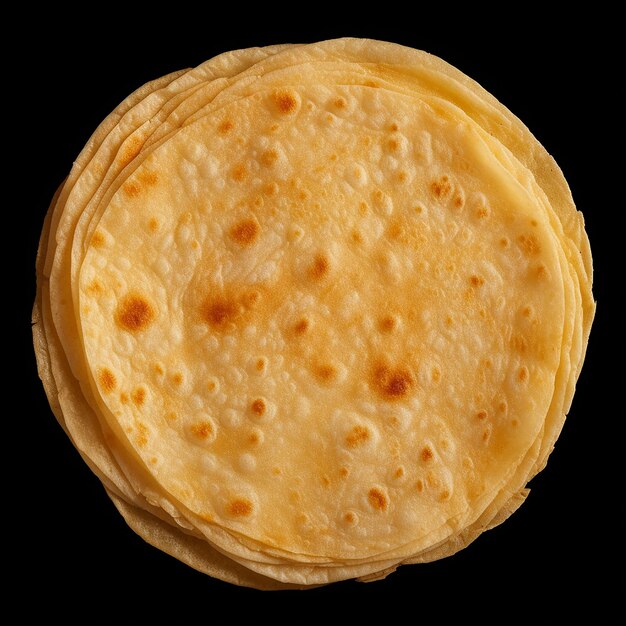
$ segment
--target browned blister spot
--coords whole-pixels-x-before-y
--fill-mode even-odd
[[[416,489],[419,493],[423,492],[424,488],[424,483],[422,479],[418,479],[415,484]]]
[[[320,280],[328,274],[330,265],[327,256],[322,253],[318,253],[315,257],[312,264],[310,268],[310,273],[311,277],[315,280]]]
[[[238,498],[230,501],[227,506],[227,512],[231,515],[237,517],[246,517],[250,515],[253,511],[253,506],[252,502],[246,499],[242,498]]]
[[[146,395],[146,390],[142,387],[137,387],[132,391],[131,397],[133,402],[136,406],[140,406],[144,403]]]
[[[397,173],[396,177],[398,181],[402,183],[406,182],[409,178],[409,173],[405,170],[401,170]]]
[[[94,280],[90,282],[86,289],[89,295],[96,296],[100,295],[104,292],[104,288],[102,284],[98,279],[94,279]]]
[[[135,439],[136,442],[139,447],[142,447],[146,445],[148,441],[148,430],[145,424],[139,421],[136,426],[137,432]]]
[[[487,411],[483,410],[480,410],[476,412],[475,417],[480,420],[485,420],[487,417],[488,416]]]
[[[136,197],[141,193],[141,188],[139,184],[135,182],[131,181],[127,181],[123,186],[123,190],[125,194],[129,197]]]
[[[353,512],[346,512],[344,515],[344,521],[350,524],[353,524],[356,520],[356,518]]]
[[[150,219],[148,223],[148,227],[151,232],[156,233],[158,230],[160,225],[159,224],[158,220],[154,217],[150,218]]]
[[[144,330],[152,323],[155,317],[155,313],[154,309],[148,300],[143,295],[131,293],[124,298],[117,308],[116,315],[116,321],[119,326],[125,330],[132,332],[136,332]]]
[[[255,446],[259,444],[260,442],[260,436],[258,432],[254,431],[250,433],[248,437],[248,441],[251,445]]]
[[[460,194],[456,194],[453,201],[453,206],[457,209],[462,209],[465,203],[463,196]]]
[[[394,137],[391,137],[387,142],[387,147],[390,151],[395,152],[399,150],[400,148],[400,143],[398,139]]]
[[[235,299],[222,296],[217,296],[212,298],[210,297],[206,299],[201,308],[201,314],[203,319],[211,326],[216,329],[221,330],[225,328],[231,323],[235,321],[242,313],[242,307]]]
[[[246,308],[253,308],[259,301],[261,296],[261,292],[256,289],[252,289],[245,292],[241,295],[241,299],[242,305]]]
[[[298,109],[298,101],[295,93],[290,90],[284,89],[275,91],[272,96],[273,101],[276,107],[281,114],[292,114]]]
[[[233,167],[231,171],[231,178],[237,182],[243,182],[247,178],[248,174],[248,169],[246,164],[240,163]]]
[[[268,149],[263,152],[260,156],[260,160],[261,164],[267,167],[273,166],[277,161],[279,157],[278,152],[274,149]]]
[[[316,377],[320,382],[325,383],[329,383],[333,382],[336,378],[338,373],[336,368],[331,364],[320,363],[322,364],[316,364],[313,368],[313,372]]]
[[[443,489],[438,496],[438,500],[441,501],[447,501],[451,496],[451,492],[447,489]]]
[[[93,235],[90,242],[92,246],[96,248],[100,248],[104,245],[106,241],[105,237],[101,231],[96,230]]]
[[[368,500],[370,504],[373,508],[381,511],[385,511],[388,506],[388,502],[386,494],[379,489],[375,487],[369,490],[368,495]]]
[[[403,225],[400,221],[396,220],[389,224],[387,231],[387,235],[389,239],[394,240],[402,240],[404,233],[404,229]]]
[[[518,237],[517,241],[521,249],[526,256],[531,256],[539,254],[541,248],[538,241],[536,237],[532,234],[523,234]]]
[[[264,195],[271,196],[275,195],[279,191],[279,187],[278,183],[274,182],[273,182],[266,184],[263,188]]]
[[[99,384],[104,393],[109,393],[113,391],[116,387],[117,382],[115,376],[112,371],[108,368],[105,367],[100,369],[98,377]]]
[[[348,468],[344,466],[345,467],[341,467],[339,471],[340,475],[342,478],[346,478],[349,474],[349,470]]]
[[[267,363],[265,359],[263,358],[259,358],[256,362],[255,366],[257,370],[257,371],[261,372],[262,371],[266,368]]]
[[[380,205],[384,202],[385,198],[385,194],[381,189],[377,189],[372,192],[372,196],[375,202],[375,204]]]
[[[309,323],[308,319],[303,317],[294,324],[293,329],[294,334],[300,336],[306,333],[309,327]]]
[[[517,380],[520,382],[525,382],[529,377],[529,372],[527,366],[523,366],[518,369],[517,374]]]
[[[213,427],[211,423],[206,421],[194,423],[190,426],[190,430],[195,437],[202,440],[206,439],[213,434]]]
[[[120,402],[123,404],[127,404],[129,401],[129,397],[127,393],[123,392],[120,395]]]
[[[363,238],[361,234],[358,230],[354,229],[351,233],[351,239],[354,243],[359,244],[363,243]]]
[[[232,120],[228,119],[224,119],[218,126],[218,132],[221,134],[226,134],[234,128],[234,124]]]
[[[339,109],[343,109],[347,107],[347,102],[344,97],[339,97],[335,99],[333,103],[336,108]]]
[[[364,444],[370,439],[371,435],[369,430],[366,426],[355,425],[348,434],[345,439],[346,445],[351,448],[355,448]]]
[[[248,246],[254,243],[257,239],[261,228],[255,218],[246,218],[232,226],[229,231],[229,237],[241,246]]]
[[[508,409],[508,404],[507,402],[503,400],[498,405],[498,410],[503,413],[506,413]]]
[[[470,284],[474,287],[480,287],[485,284],[485,280],[483,277],[476,275],[472,275],[469,279]]]
[[[478,219],[484,219],[488,217],[490,212],[488,207],[485,205],[481,203],[476,209],[475,214]]]
[[[549,276],[547,268],[543,265],[539,265],[535,270],[536,277],[540,279],[545,279]]]
[[[331,482],[328,476],[326,475],[324,475],[320,477],[320,481],[323,486],[327,488],[330,486]]]
[[[140,182],[147,186],[151,186],[155,185],[158,181],[158,176],[156,172],[146,171],[141,171],[138,175]]]
[[[510,242],[508,238],[506,237],[502,237],[501,239],[500,237],[499,243],[502,248],[507,248],[510,244]]]
[[[420,231],[420,227],[416,225],[414,221],[406,218],[406,216],[390,220],[386,232],[387,238],[405,245],[417,246],[423,243],[424,239],[423,235]]]
[[[395,470],[394,475],[398,479],[403,477],[405,473],[405,472],[404,468],[400,466]]]
[[[391,315],[386,315],[378,320],[378,328],[380,332],[385,333],[389,333],[393,331],[396,327],[397,323],[395,318]]]
[[[144,187],[155,185],[158,181],[158,176],[155,172],[145,171],[141,171],[136,176],[136,180],[129,180],[121,187],[126,195],[131,198],[136,197],[143,191]]]
[[[420,456],[423,462],[428,462],[434,458],[434,454],[432,449],[429,446],[425,446],[421,451]]]
[[[165,414],[165,418],[169,421],[175,421],[178,419],[178,415],[174,412],[172,411],[170,411]]]
[[[442,199],[448,196],[452,189],[452,185],[448,176],[444,175],[436,180],[432,181],[430,187],[431,191],[436,198]]]
[[[178,386],[182,384],[183,380],[183,375],[179,372],[175,372],[172,376],[172,381],[174,385]]]
[[[373,368],[370,383],[376,392],[384,399],[390,401],[400,400],[405,397],[411,392],[414,385],[414,380],[410,371],[403,367],[390,367],[386,365],[380,364]]]
[[[258,398],[252,402],[250,407],[252,412],[258,416],[262,416],[266,410],[266,406],[265,402],[262,398]]]

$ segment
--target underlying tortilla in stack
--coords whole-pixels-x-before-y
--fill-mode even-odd
[[[543,468],[562,427],[581,368],[594,311],[591,257],[583,222],[559,168],[522,123],[471,79],[430,54],[389,43],[359,39],[340,39],[309,45],[242,50],[221,55],[194,69],[166,76],[132,93],[96,130],[52,202],[41,238],[33,332],[40,374],[55,415],[130,526],[149,542],[199,570],[226,581],[262,589],[312,586],[357,577],[365,581],[383,577],[399,565],[448,557],[503,520],[525,500],[527,482]]]

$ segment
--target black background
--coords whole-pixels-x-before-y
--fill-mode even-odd
[[[447,4],[435,12],[397,15],[386,14],[394,8],[382,6],[359,24],[359,8],[350,19],[340,19],[325,7],[292,7],[288,14],[269,7],[263,17],[235,5],[219,9],[227,13],[203,16],[180,6],[161,16],[147,8],[141,20],[110,14],[89,18],[37,15],[41,24],[51,21],[46,35],[35,34],[19,19],[14,25],[17,44],[4,79],[13,103],[25,102],[10,133],[17,138],[8,158],[16,160],[15,180],[4,180],[13,189],[25,163],[30,173],[19,187],[19,200],[9,208],[19,221],[14,232],[21,256],[14,269],[26,269],[16,287],[19,298],[14,375],[4,379],[8,394],[26,381],[17,407],[5,415],[18,430],[4,442],[15,492],[5,507],[5,567],[11,574],[8,605],[18,623],[153,624],[255,623],[534,624],[618,623],[623,616],[624,569],[623,564],[623,368],[624,54],[615,18],[594,7],[551,19],[539,8],[489,15],[453,15]],[[529,500],[512,518],[457,555],[429,565],[404,567],[383,581],[367,585],[347,582],[305,592],[257,592],[209,579],[146,544],[128,528],[54,420],[37,377],[30,336],[30,309],[34,293],[34,263],[37,239],[50,198],[95,127],[115,105],[141,84],[171,71],[199,63],[222,51],[255,45],[314,41],[345,35],[383,39],[421,48],[440,56],[480,82],[528,125],[564,170],[579,209],[583,211],[594,254],[598,310],[587,357],[569,418],[546,470],[532,481]]]

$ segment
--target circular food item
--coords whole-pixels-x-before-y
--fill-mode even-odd
[[[528,481],[545,466],[572,400],[594,313],[591,258],[582,216],[576,209],[560,169],[523,124],[476,83],[435,56],[391,43],[360,39],[339,39],[308,45],[248,49],[221,55],[196,68],[149,83],[130,96],[97,129],[53,201],[41,238],[33,331],[40,374],[55,414],[130,526],[147,541],[201,571],[226,581],[263,589],[313,586],[350,578],[382,578],[401,564],[431,561],[451,555],[503,520],[525,500]]]

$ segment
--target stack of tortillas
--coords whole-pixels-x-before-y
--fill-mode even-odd
[[[52,203],[41,238],[34,334],[39,370],[55,415],[130,526],[150,543],[203,572],[226,581],[264,589],[316,585],[356,577],[367,581],[384,576],[401,564],[425,562],[451,555],[503,520],[525,500],[527,482],[543,468],[562,427],[581,368],[594,311],[591,256],[581,214],[577,212],[560,169],[523,124],[476,83],[435,56],[394,44],[362,39],[340,39],[314,44],[248,49],[223,54],[193,69],[165,76],[135,91],[96,129]]]

